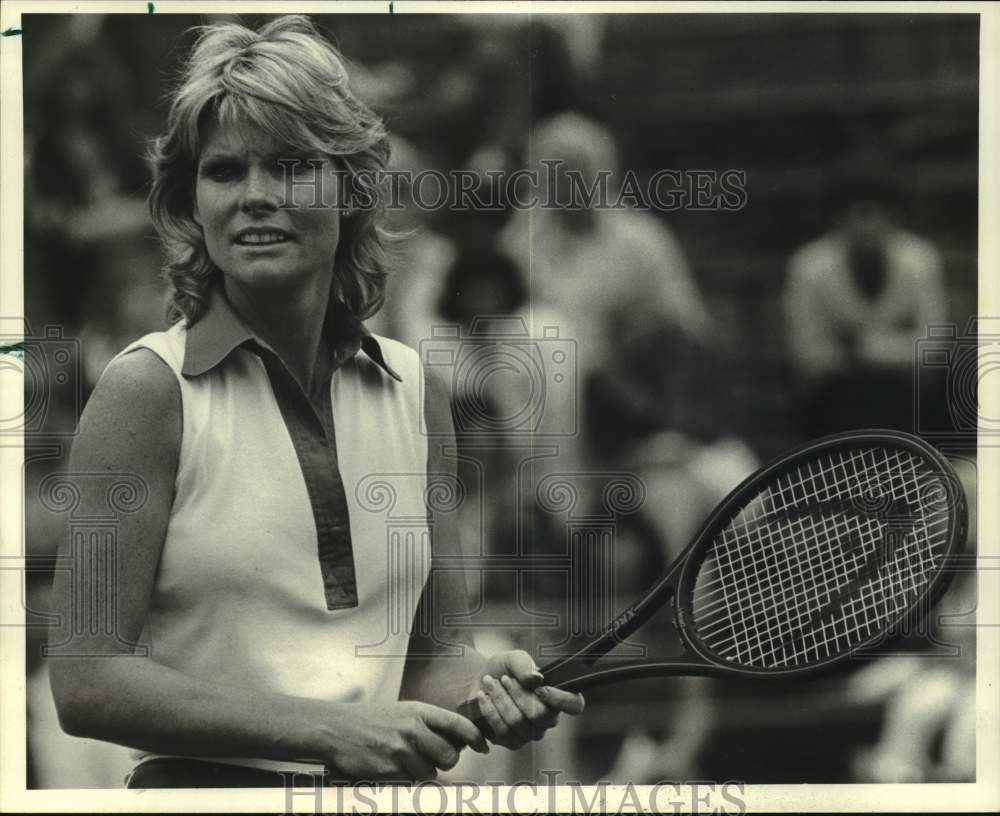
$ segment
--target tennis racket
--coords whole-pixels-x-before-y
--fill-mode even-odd
[[[933,448],[914,436],[895,431],[859,430],[820,439],[792,451],[748,477],[724,499],[685,550],[641,599],[620,614],[601,634],[578,651],[541,668],[545,684],[572,691],[643,677],[679,675],[730,676],[765,680],[801,677],[830,668],[885,638],[908,617],[926,613],[943,592],[953,571],[948,567],[966,540],[967,514],[963,490],[949,462]],[[668,604],[685,652],[675,657],[650,659],[617,659],[610,653]]]

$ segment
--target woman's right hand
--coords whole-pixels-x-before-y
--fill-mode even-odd
[[[439,770],[448,770],[457,764],[461,750],[467,746],[481,753],[489,753],[489,747],[483,735],[470,720],[449,710],[425,703],[410,701],[378,706],[353,703],[338,704],[336,715],[323,723],[321,738],[322,754],[330,766],[331,776],[349,781],[378,780],[406,782],[435,779]]]

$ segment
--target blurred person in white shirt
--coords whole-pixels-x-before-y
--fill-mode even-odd
[[[912,421],[912,371],[915,341],[926,334],[927,325],[947,318],[941,255],[929,241],[903,229],[892,218],[894,180],[890,169],[871,158],[860,160],[841,175],[840,188],[842,216],[830,231],[799,249],[790,260],[783,298],[789,356],[805,394],[808,416],[807,435],[816,436],[852,427],[879,425],[906,429]]]

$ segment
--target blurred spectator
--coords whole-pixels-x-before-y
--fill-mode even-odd
[[[609,444],[617,447],[622,432],[629,432],[631,419],[642,404],[656,404],[657,396],[647,392],[651,382],[642,376],[630,376],[630,361],[660,369],[652,384],[661,387],[674,371],[671,360],[641,360],[646,353],[655,354],[658,333],[674,329],[693,341],[707,338],[709,318],[679,245],[667,227],[651,215],[635,210],[579,206],[545,207],[548,202],[569,202],[567,172],[578,171],[588,189],[608,172],[612,201],[618,161],[613,137],[607,129],[577,113],[563,113],[539,124],[532,133],[532,166],[540,170],[542,207],[517,211],[500,235],[500,249],[515,261],[526,285],[532,310],[545,307],[559,313],[565,333],[577,343],[578,374],[587,398],[582,407],[589,440],[599,458]],[[543,161],[562,161],[552,189],[546,169],[536,163]],[[628,342],[645,345],[640,354],[628,355]]]
[[[841,179],[842,220],[832,231],[801,248],[790,260],[783,302],[788,333],[788,349],[805,394],[807,433],[810,438],[854,427],[889,427],[903,429],[912,428],[912,375],[915,339],[925,335],[927,325],[947,317],[941,256],[929,242],[894,224],[889,206],[895,179],[874,157],[853,160]]]

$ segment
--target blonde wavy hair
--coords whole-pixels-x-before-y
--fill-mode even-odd
[[[344,59],[304,15],[287,15],[268,22],[256,31],[232,22],[201,27],[181,80],[172,97],[166,132],[152,143],[148,156],[153,178],[149,202],[151,216],[166,253],[164,276],[168,284],[167,319],[171,324],[183,319],[191,326],[205,313],[207,290],[222,274],[209,257],[202,230],[192,217],[196,171],[207,124],[217,121],[224,126],[249,122],[291,149],[310,151],[333,157],[351,180],[378,177],[389,161],[389,140],[383,121],[350,91]],[[386,233],[381,226],[381,205],[354,210],[341,224],[340,240],[334,257],[334,293],[360,320],[372,316],[383,304],[387,270]]]

